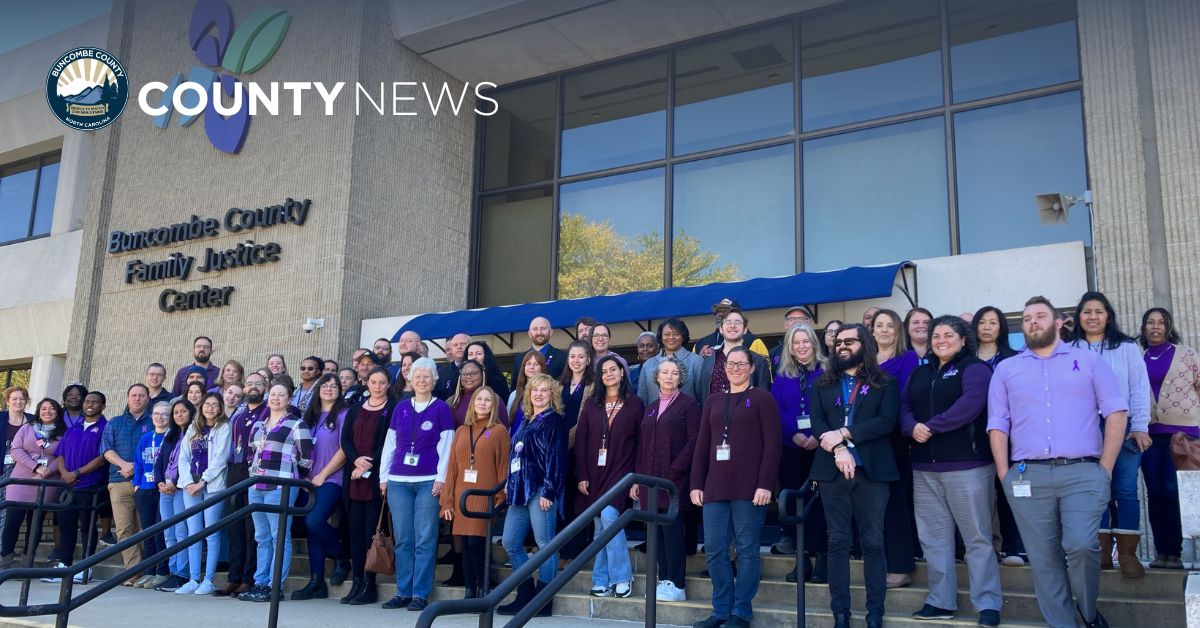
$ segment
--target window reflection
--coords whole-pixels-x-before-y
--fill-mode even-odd
[[[812,140],[804,142],[804,251],[806,272],[948,255],[949,249],[944,118],[937,117]]]
[[[783,145],[676,165],[674,177],[672,285],[697,285],[713,282],[791,274],[795,272],[795,207],[794,144]]]
[[[59,169],[58,156],[53,156],[53,163],[46,163],[52,158],[44,158],[39,180],[35,211],[35,218],[31,237],[49,234],[51,229]]]
[[[663,288],[665,260],[663,228],[664,177],[662,168],[563,185],[560,190],[558,299]]]
[[[955,115],[955,135],[961,251],[967,253],[1079,240],[1090,244],[1090,228],[1086,208],[1079,205],[1069,209],[1069,224],[1041,225],[1033,198],[1039,194],[1060,193],[1078,196],[1087,188],[1080,93],[1070,92],[1041,98],[963,112]]]
[[[554,162],[556,82],[552,80],[501,92],[492,96],[501,103],[496,115],[480,119],[484,121],[484,160],[483,167],[484,189],[492,189],[548,180],[554,176]]]
[[[805,130],[825,128],[938,106],[943,103],[941,70],[939,9],[937,0],[912,0],[904,2],[873,3],[803,20],[801,24],[802,83],[801,87],[803,126]]]
[[[561,153],[561,175],[565,176],[658,159],[665,157],[666,91],[667,58],[665,54],[657,54],[569,76],[565,81],[564,96],[564,121]]]
[[[675,64],[676,105],[675,109],[674,152],[680,154],[739,144],[789,133],[793,128],[793,43],[792,26],[788,24],[763,31],[756,31],[687,48],[677,53]]]
[[[30,220],[34,202],[34,196],[38,167],[37,159],[0,169],[0,239],[0,243],[29,238]]]
[[[554,207],[551,190],[543,189],[485,197],[481,203],[480,248],[477,299],[480,306],[498,305],[546,300],[550,298],[551,262],[553,258],[552,236]]]
[[[1074,0],[1008,0],[1001,2],[986,0],[950,0],[951,70],[954,102],[960,102],[1080,79],[1075,19],[1076,13]]]

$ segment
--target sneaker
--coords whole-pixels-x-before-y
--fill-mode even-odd
[[[929,604],[925,604],[921,609],[912,614],[912,619],[923,620],[949,620],[954,619],[954,611],[952,610],[935,607]]]
[[[661,581],[656,594],[656,599],[660,601],[679,602],[686,601],[686,595],[684,590],[677,587],[670,581]]]
[[[271,591],[268,586],[258,585],[252,585],[249,590],[239,596],[239,600],[255,602],[266,602],[270,601]]]
[[[750,624],[749,620],[747,620],[736,615],[731,615],[729,619],[724,622],[723,627],[728,628],[749,628]]]
[[[189,580],[188,579],[171,573],[164,582],[154,588],[154,590],[162,592],[173,592]]]
[[[728,621],[714,616],[709,616],[708,618],[694,623],[692,624],[692,628],[719,628]]]
[[[1014,554],[1012,555],[1007,555],[1001,560],[1002,565],[1009,566],[1023,566],[1026,564],[1024,559],[1018,555]]]
[[[622,582],[624,583],[619,583],[614,586],[612,595],[619,598],[626,598],[631,596],[632,592],[631,582]]]
[[[174,593],[179,595],[190,594],[194,594],[201,584],[194,579],[187,582],[175,590]]]
[[[63,579],[60,577],[44,577],[39,580],[45,583],[60,583]],[[53,568],[65,568],[68,566],[63,563],[59,562]]]
[[[603,586],[593,586],[590,590],[590,594],[594,597],[609,597],[612,595],[612,591],[611,587]]]
[[[789,537],[783,535],[778,542],[771,546],[770,551],[771,555],[794,555],[796,552],[795,542]]]
[[[147,585],[157,577],[152,574],[146,574],[136,580],[133,585],[134,588],[153,588]]]
[[[205,579],[198,586],[193,593],[196,595],[210,595],[215,592],[215,588],[210,579]]]
[[[85,579],[89,581],[91,580],[92,572],[91,568],[79,573],[76,573],[73,577],[73,582],[75,583],[82,584]]]
[[[98,539],[98,543],[103,546],[109,546],[114,545],[118,542],[115,536],[112,532],[110,532],[102,536]]]
[[[984,610],[980,612],[977,624],[982,627],[995,627],[1000,625],[1000,612],[997,610]]]
[[[169,576],[159,575],[161,576],[156,576],[148,583],[142,588],[146,589],[155,589],[164,583],[169,579]]]

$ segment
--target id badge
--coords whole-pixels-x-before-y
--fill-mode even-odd
[[[1028,481],[1020,480],[1012,481],[1013,493],[1014,498],[1028,498],[1032,497],[1031,488],[1031,483]]]
[[[809,415],[799,415],[796,419],[797,430],[811,430],[811,419]]]
[[[721,444],[716,449],[716,461],[729,461],[731,456],[731,447],[727,444]]]
[[[602,467],[606,467],[607,457],[607,448],[603,448],[598,450],[597,466]]]
[[[477,483],[477,479],[478,471],[473,469],[465,469],[464,472],[464,482],[473,484]]]
[[[403,463],[408,466],[417,466],[419,461],[419,454],[411,451],[405,455]]]
[[[8,466],[14,464],[14,460],[12,456],[10,454],[6,454],[4,457],[4,465]]]
[[[148,482],[153,483],[154,479],[154,475],[153,471],[149,471],[144,473],[145,481]]]
[[[49,459],[45,457],[39,457],[37,460],[37,466],[48,466],[49,462]]]
[[[521,460],[518,458],[513,458],[510,463],[510,473],[516,473],[521,471]]]

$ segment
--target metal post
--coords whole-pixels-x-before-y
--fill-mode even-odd
[[[800,561],[806,561],[804,539],[804,509],[802,499],[799,506],[801,515],[800,521],[796,525],[796,554],[797,558],[796,565],[797,594],[797,628],[804,628],[806,624],[806,612],[805,605],[806,583]]]
[[[647,523],[647,534],[646,557],[647,562],[646,575],[646,609],[644,615],[646,628],[653,628],[656,624],[656,588],[652,591],[651,587],[656,587],[658,576],[657,553],[658,536],[657,509],[657,494],[658,488],[653,486],[645,486],[648,493],[647,500],[649,512],[655,517]]]
[[[488,500],[488,517],[486,521],[484,564],[483,580],[481,586],[480,596],[485,597],[490,593],[491,567],[491,561],[493,548],[492,535],[495,512],[495,499],[489,495]],[[479,614],[478,622],[479,628],[492,628],[494,620],[495,607],[490,605],[487,610]]]
[[[280,597],[282,593],[282,578],[284,547],[285,539],[287,538],[288,512],[290,506],[291,486],[284,483],[280,488],[280,511],[278,515],[278,522],[272,570],[270,609],[268,624],[270,628],[277,627]]]
[[[70,601],[72,596],[73,578],[70,574],[61,579],[60,584],[59,606],[62,610],[57,614],[56,621],[56,628],[68,628],[68,622],[70,610]]]
[[[29,568],[33,566],[34,554],[42,532],[43,515],[42,510],[44,502],[45,484],[39,484],[37,488],[37,496],[32,521],[25,545],[24,567]],[[19,601],[20,606],[27,606],[31,582],[31,578],[23,578]],[[17,513],[10,512],[7,516],[12,516]],[[18,516],[23,516],[23,513]]]

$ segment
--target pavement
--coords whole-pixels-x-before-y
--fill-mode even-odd
[[[267,625],[270,604],[247,602],[209,596],[178,596],[173,594],[122,587],[117,587],[69,614],[69,626],[84,628],[160,628],[174,626],[182,628],[229,628]],[[383,610],[378,605],[358,606],[341,605],[335,598],[302,602],[284,601],[280,603],[279,625],[287,628],[384,625],[399,627],[414,626],[419,613],[402,610]],[[531,620],[528,626],[552,628],[632,628],[641,624],[632,622],[556,616]],[[40,628],[54,625],[54,615],[14,619],[0,618],[0,628]],[[52,603],[57,601],[59,585],[33,581],[29,603]],[[478,615],[461,615],[441,618],[434,624],[440,628],[478,627]],[[20,582],[10,581],[0,586],[0,605],[15,605],[19,599]],[[494,625],[502,627],[508,618],[497,616]],[[76,595],[88,587],[75,585]]]

